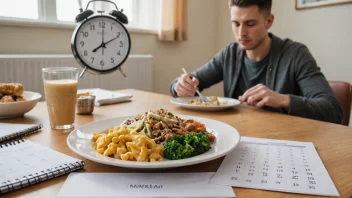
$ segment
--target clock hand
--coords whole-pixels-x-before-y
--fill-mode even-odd
[[[102,48],[106,48],[106,46],[105,45],[110,42],[111,42],[119,37],[116,37],[106,42],[101,44],[101,45],[94,49],[93,50],[92,52],[96,52],[99,48],[104,47]]]
[[[101,45],[96,48],[92,50],[92,52],[96,52],[99,48],[104,47],[102,48],[106,48],[104,43],[101,43],[103,44],[99,44]]]
[[[105,45],[110,42],[118,38],[116,37],[104,43],[104,45]]]
[[[102,47],[103,45],[102,51],[102,55],[104,55],[104,50],[105,46],[104,39],[104,28],[102,27],[103,28],[102,31]]]
[[[102,41],[101,45],[96,48],[92,50],[92,52],[96,52],[98,49],[102,47],[105,48],[104,37],[104,28],[102,28]]]
[[[101,44],[103,48],[102,49],[102,55],[104,55],[104,48],[105,48],[104,39],[104,29],[102,26],[102,44]]]
[[[104,28],[102,28],[102,43],[104,43]]]

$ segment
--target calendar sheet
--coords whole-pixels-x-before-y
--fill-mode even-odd
[[[210,182],[214,184],[269,190],[276,191],[329,196],[340,196],[336,188],[322,162],[314,146],[311,142],[301,142],[242,137],[240,143],[232,153],[228,154]]]

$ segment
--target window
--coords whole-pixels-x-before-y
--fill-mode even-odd
[[[39,8],[38,0],[13,0],[9,1],[1,0],[0,10],[1,16],[6,17],[26,18],[29,19],[38,19],[38,6]]]
[[[50,26],[61,25],[72,27],[77,26],[74,22],[76,15],[79,14],[79,0],[0,0],[0,23],[5,21],[11,24],[10,22],[28,24],[28,22],[32,24],[45,24]],[[132,28],[156,31],[160,25],[160,0],[110,0],[114,2],[119,10],[123,9],[123,13],[128,17],[129,21],[128,28]],[[114,5],[110,3],[101,1],[90,2],[88,9],[93,10],[95,14],[99,14],[95,11],[103,10],[105,14],[109,14],[110,10],[115,9]],[[81,0],[83,10],[85,10],[89,1],[91,0]]]
[[[59,21],[74,22],[74,20],[76,16],[79,12],[79,5],[77,1],[67,0],[56,0],[56,19]],[[90,1],[88,0],[81,0],[83,9],[85,9],[87,4]],[[93,9],[96,7],[95,4],[90,4],[90,7],[87,9],[90,9],[94,11],[96,11],[96,9]]]

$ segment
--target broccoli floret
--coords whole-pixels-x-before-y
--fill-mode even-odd
[[[192,156],[200,155],[201,154],[207,151],[211,148],[209,139],[208,138],[205,132],[199,132],[197,133],[191,133],[184,135],[186,136],[185,139],[186,144],[187,144],[191,145],[194,149]]]
[[[174,160],[188,158],[194,156],[199,155],[207,151],[211,148],[209,138],[208,140],[207,136],[205,132],[201,132],[197,133],[189,133],[185,135],[174,135],[173,138],[167,141],[164,146],[164,153],[165,157],[171,160]]]
[[[173,135],[172,140],[175,140],[182,145],[185,146],[186,142],[185,141],[185,136],[183,135]]]
[[[187,145],[183,145],[181,144],[185,142],[179,142],[176,140],[181,140],[184,138],[178,138],[180,137],[175,138],[175,136],[164,144],[164,153],[165,157],[171,160],[175,160],[187,158],[191,157],[191,153],[192,154],[194,150],[190,145],[186,144]]]

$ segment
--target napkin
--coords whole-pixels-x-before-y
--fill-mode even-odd
[[[210,178],[215,174],[212,172],[205,172],[203,173],[71,173],[68,177],[60,191],[57,197],[60,198],[84,198],[93,198],[97,197],[112,198],[135,198],[139,197],[152,198],[158,197],[169,198],[187,198],[191,197],[196,198],[204,197],[211,198],[215,198],[236,197],[232,187],[209,184]]]
[[[127,93],[115,92],[103,89],[98,88],[95,88],[91,89],[79,89],[77,92],[78,94],[83,93],[89,92],[91,95],[95,95],[96,96],[95,101],[95,106],[98,106],[112,104],[129,101],[133,95],[129,93]]]

